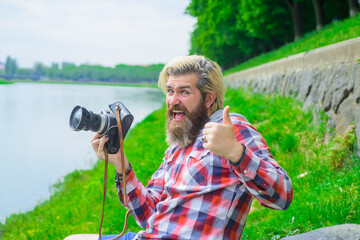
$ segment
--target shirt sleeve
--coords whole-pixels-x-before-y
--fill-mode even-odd
[[[133,216],[140,227],[146,228],[148,218],[153,215],[156,211],[156,205],[160,200],[163,191],[164,183],[162,176],[163,176],[163,163],[158,170],[154,173],[146,188],[138,179],[137,179],[133,170],[130,171],[126,176],[126,188],[128,207],[130,209]],[[115,183],[118,190],[118,195],[121,203],[125,206],[124,201],[123,185],[123,181]]]
[[[284,210],[288,208],[292,200],[293,192],[291,181],[285,170],[281,168],[277,162],[275,161],[265,140],[259,132],[252,125],[247,122],[241,121],[233,121],[236,138],[244,146],[244,153],[239,162],[230,165],[238,177],[245,185],[251,194],[258,200],[260,204],[269,208]]]

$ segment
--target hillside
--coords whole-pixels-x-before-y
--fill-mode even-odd
[[[281,47],[273,51],[260,55],[240,64],[239,65],[224,72],[224,75],[226,75],[237,72],[267,63],[273,61],[293,55],[333,44],[350,39],[355,38],[360,36],[360,14],[358,16],[341,21],[337,21],[332,23],[328,25],[320,31],[314,31],[307,34],[302,38],[296,42],[292,42]]]

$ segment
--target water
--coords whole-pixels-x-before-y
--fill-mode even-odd
[[[50,186],[75,169],[89,169],[96,162],[97,158],[91,147],[90,141],[93,136],[93,132],[75,132],[71,130],[68,123],[71,111],[75,105],[83,106],[95,113],[99,113],[102,109],[107,110],[109,104],[120,101],[125,105],[135,118],[132,126],[144,119],[148,114],[162,106],[164,99],[162,92],[158,89],[126,87],[79,85],[20,83],[8,85],[0,85],[0,215],[0,219],[2,223],[9,214],[31,210],[38,202],[48,199]]]

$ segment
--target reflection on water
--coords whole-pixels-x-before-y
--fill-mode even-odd
[[[83,106],[95,113],[108,109],[108,105],[117,101],[121,101],[135,117],[133,126],[154,110],[160,108],[164,101],[163,93],[159,89],[144,88],[84,85],[18,83],[10,85],[0,85],[0,148],[1,152],[0,165],[0,222],[4,221],[6,215],[32,209],[37,202],[49,198],[49,187],[74,169],[90,169],[96,160],[96,156],[91,147],[90,142],[93,133],[84,131],[80,133],[71,131],[68,123],[71,111],[75,105]]]

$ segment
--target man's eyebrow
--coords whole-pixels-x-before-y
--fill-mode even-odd
[[[179,90],[186,89],[190,89],[191,91],[191,86],[189,85],[185,85],[181,86],[175,87],[175,89],[181,89]],[[174,87],[170,85],[166,85],[166,88],[169,89],[173,89]]]

